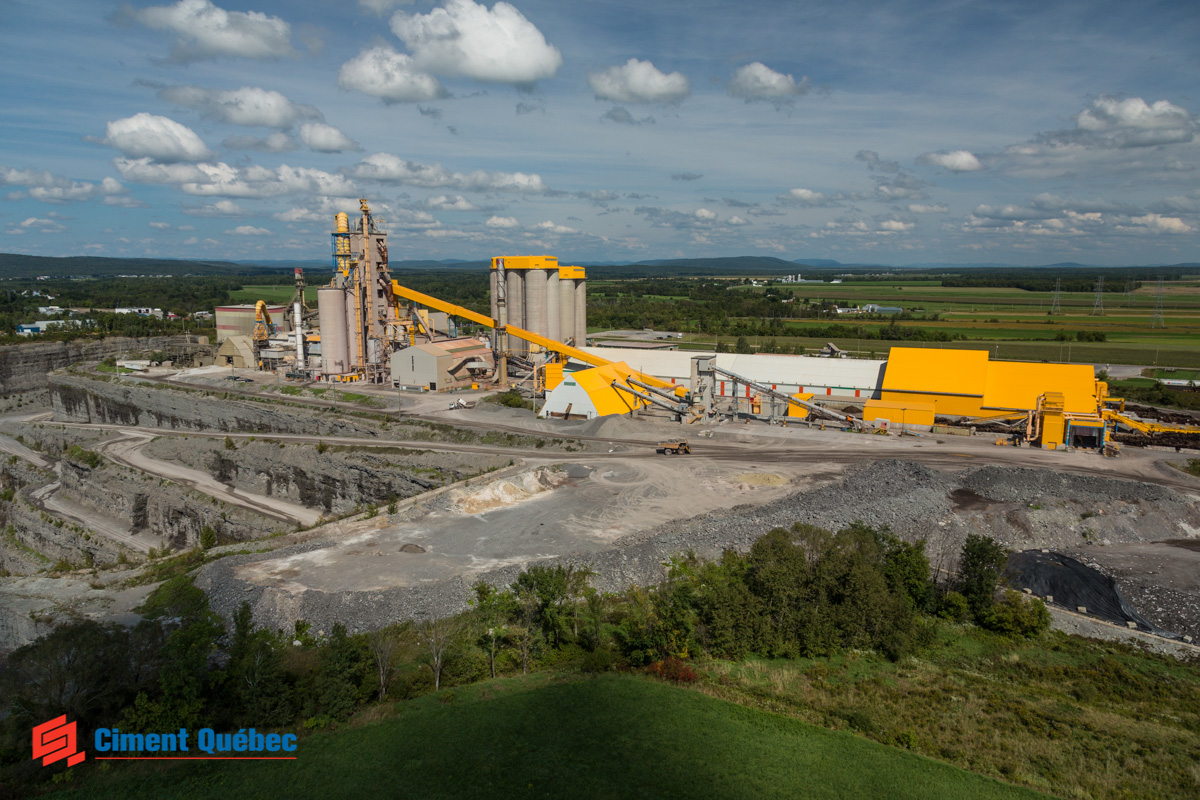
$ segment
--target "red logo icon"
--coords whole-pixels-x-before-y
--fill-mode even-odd
[[[43,767],[65,758],[69,767],[82,762],[85,758],[85,752],[77,751],[77,734],[75,722],[67,723],[67,717],[64,715],[32,728],[32,737],[33,759],[43,758]]]

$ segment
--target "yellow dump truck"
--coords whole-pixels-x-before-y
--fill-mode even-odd
[[[657,452],[665,454],[690,454],[690,447],[687,440],[672,440],[674,441],[660,442],[657,446]]]

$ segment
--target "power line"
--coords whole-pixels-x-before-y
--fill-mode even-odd
[[[1164,280],[1162,276],[1159,276],[1156,294],[1155,306],[1150,325],[1151,328],[1166,328],[1163,312],[1163,292]]]
[[[1092,316],[1100,316],[1104,315],[1103,297],[1104,287],[1104,277],[1100,276],[1097,280],[1095,291],[1095,295]]]
[[[1055,284],[1052,307],[1049,313],[1051,316],[1063,314],[1060,305],[1061,282],[1061,278],[1057,278]]]

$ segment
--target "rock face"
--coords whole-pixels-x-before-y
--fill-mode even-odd
[[[16,574],[30,574],[62,561],[77,565],[101,564],[115,562],[120,549],[102,536],[94,535],[81,525],[44,512],[37,498],[31,496],[30,489],[52,482],[56,475],[15,459],[0,468],[0,482],[9,500],[0,500],[0,568]]]
[[[89,469],[64,460],[61,469],[62,488],[81,504],[126,524],[135,533],[145,531],[163,538],[165,543],[176,549],[186,549],[200,544],[200,531],[206,526],[213,528],[221,542],[237,542],[255,539],[287,528],[284,523],[239,507],[226,504],[176,484],[154,478],[122,466],[109,463],[97,469]]]
[[[45,388],[48,384],[47,373],[83,360],[98,360],[132,351],[163,350],[186,342],[182,335],[138,338],[113,337],[97,341],[76,340],[69,342],[38,342],[0,347],[0,394],[4,395]]]
[[[370,423],[341,420],[334,415],[268,402],[256,402],[245,399],[224,398],[212,393],[128,380],[111,380],[67,373],[56,373],[50,377],[50,401],[53,405],[55,420],[63,422],[85,422],[173,429],[177,431],[219,431],[261,433],[301,433],[347,437],[376,437],[379,428]]]
[[[162,384],[128,381],[107,381],[101,378],[59,373],[50,377],[50,392],[55,421],[97,423],[166,428],[178,430],[210,430],[261,433],[298,433],[360,437],[375,437],[378,426],[339,419],[333,415],[284,406],[275,403],[223,398],[216,394],[169,387]]]
[[[314,445],[280,445],[268,442],[239,442],[234,450],[227,450],[220,441],[170,438],[161,438],[147,445],[147,454],[159,459],[176,462],[211,473],[217,480],[242,490],[285,499],[334,515],[372,504],[382,505],[393,499],[403,499],[507,464],[509,459],[496,456],[431,452],[400,447],[357,451],[334,447],[320,453]]]

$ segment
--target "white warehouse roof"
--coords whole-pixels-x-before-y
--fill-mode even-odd
[[[801,387],[832,387],[846,389],[878,391],[882,385],[885,360],[850,359],[761,354],[742,355],[736,354],[719,354],[716,358],[717,366],[758,382]]]
[[[712,356],[712,352],[666,350],[648,350],[633,348],[595,347],[584,347],[582,351],[616,362],[624,362],[634,370],[652,375],[661,379],[684,385],[688,384],[690,380],[692,358],[699,356]]]
[[[829,388],[877,393],[881,388],[886,360],[851,359],[772,354],[715,354],[716,365],[751,380],[781,387],[802,387],[822,393]],[[711,352],[685,351],[650,351],[628,348],[589,347],[584,351],[614,361],[623,361],[635,369],[680,385],[690,385],[691,359],[696,356],[713,356]]]

